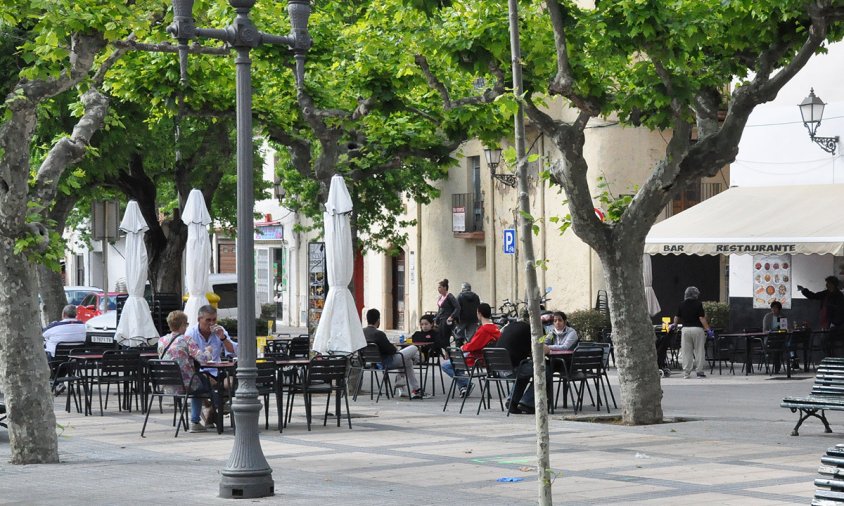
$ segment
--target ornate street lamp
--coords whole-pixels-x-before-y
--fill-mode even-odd
[[[288,0],[288,11],[292,30],[286,37],[259,32],[248,16],[256,0],[228,0],[237,13],[231,25],[223,29],[196,28],[192,13],[194,0],[173,0],[174,21],[166,30],[178,40],[182,84],[187,83],[187,54],[189,41],[198,37],[224,41],[236,51],[237,185],[237,244],[239,364],[237,370],[238,387],[231,405],[236,427],[236,435],[232,452],[222,472],[219,495],[226,498],[254,498],[274,495],[272,471],[263,454],[258,436],[258,419],[261,408],[255,383],[257,375],[256,360],[254,262],[253,183],[252,94],[250,50],[261,44],[283,45],[292,48],[296,62],[295,74],[297,90],[303,87],[305,55],[311,45],[307,24],[311,10],[309,0]]]
[[[500,148],[485,148],[484,153],[487,164],[490,169],[491,177],[512,188],[516,186],[516,176],[513,174],[508,174],[496,173],[496,169],[500,163],[502,151]]]
[[[839,141],[839,137],[821,137],[815,135],[818,127],[820,126],[824,109],[826,104],[818,97],[814,93],[811,87],[809,96],[805,98],[799,106],[803,122],[809,132],[810,139],[820,146],[823,150],[834,155]]]

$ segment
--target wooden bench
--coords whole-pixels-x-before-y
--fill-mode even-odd
[[[832,432],[825,415],[825,411],[844,411],[844,358],[824,358],[819,366],[811,393],[805,397],[786,397],[781,403],[781,407],[788,408],[793,412],[800,412],[799,419],[791,434],[793,436],[799,436],[798,430],[802,423],[810,416],[814,416],[823,422],[826,434]]]

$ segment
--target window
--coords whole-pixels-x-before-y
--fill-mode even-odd
[[[480,225],[483,220],[482,202],[481,183],[480,160],[480,156],[469,157],[469,169],[471,180],[471,191],[474,205],[472,210],[473,214],[473,223],[477,224],[477,230],[481,230]]]
[[[84,306],[96,306],[97,302],[97,298],[96,294],[90,293],[89,294],[85,296],[79,304],[79,305]]]
[[[215,293],[220,297],[220,301],[218,303],[218,309],[222,309],[237,308],[237,283],[229,283],[227,284],[217,284],[213,286],[214,293]]]
[[[476,246],[476,270],[485,270],[486,266],[486,246]]]

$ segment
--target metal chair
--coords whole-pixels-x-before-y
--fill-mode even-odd
[[[511,388],[511,384],[515,383],[516,377],[516,373],[511,361],[508,350],[503,348],[485,348],[482,350],[486,372],[480,381],[481,386],[480,399],[476,414],[479,414],[482,405],[488,408],[491,400],[490,384],[495,383],[497,393],[502,411],[505,411],[503,397],[509,397]],[[509,416],[509,410],[507,410],[507,416]]]
[[[603,350],[598,347],[580,345],[572,354],[571,365],[567,366],[564,361],[564,372],[561,378],[570,384],[569,394],[573,405],[574,412],[582,411],[584,394],[588,388],[591,395],[588,383],[591,379],[596,387],[597,402],[596,407],[600,411],[601,403],[600,384],[602,384],[601,377],[601,370],[603,362]],[[559,396],[559,388],[556,395]],[[606,409],[609,413],[609,405]],[[555,398],[555,405],[558,403]]]
[[[260,362],[256,364],[257,374],[255,384],[258,395],[263,397],[264,401],[265,423],[265,429],[269,430],[269,419],[270,395],[276,396],[277,413],[279,424],[283,423],[282,420],[281,405],[278,401],[279,391],[276,384],[276,368],[274,363],[270,362]]]
[[[341,412],[341,396],[345,398],[348,424],[352,429],[348,398],[346,377],[348,373],[348,357],[342,356],[319,356],[312,359],[305,374],[305,378],[302,384],[291,386],[287,404],[287,420],[291,419],[293,401],[297,393],[301,393],[304,398],[308,431],[311,431],[312,411],[312,395],[317,394],[327,394],[327,398],[324,419],[324,427],[327,423],[328,413],[332,394],[335,394],[337,426],[340,427]]]
[[[148,378],[151,385],[150,400],[147,404],[146,414],[142,428],[141,437],[144,437],[146,425],[156,397],[161,401],[165,397],[173,398],[174,404],[174,414],[173,423],[176,427],[176,432],[174,437],[178,437],[181,427],[188,431],[188,421],[186,409],[190,397],[199,399],[211,397],[209,393],[189,393],[184,383],[178,363],[172,360],[157,360],[149,360],[147,364]]]
[[[107,388],[105,405],[107,409],[108,398],[111,384],[117,385],[119,408],[120,412],[124,406],[131,412],[131,394],[134,386],[137,407],[138,403],[137,396],[140,390],[139,385],[141,363],[139,350],[123,349],[121,350],[104,350],[99,374],[95,379],[97,384],[101,415],[103,417],[104,411],[101,386],[106,383]],[[121,391],[121,385],[125,385],[125,391]],[[128,402],[125,401],[128,396]]]
[[[475,378],[483,379],[479,368],[483,362],[482,360],[476,360],[473,366],[468,366],[463,352],[460,348],[450,347],[447,351],[454,373],[446,398],[443,409],[445,411],[449,402],[449,399],[453,397],[456,392],[457,380],[457,376],[464,376],[468,378],[468,383],[470,390]],[[467,394],[463,396],[459,413],[462,413],[468,394],[467,390]]]

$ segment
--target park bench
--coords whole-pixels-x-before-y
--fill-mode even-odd
[[[839,444],[834,447],[828,448],[826,454],[821,459],[821,464],[818,469],[821,478],[815,479],[814,483],[816,487],[814,498],[812,505],[823,506],[821,505],[844,504],[844,445]]]
[[[799,419],[791,434],[793,436],[798,436],[798,430],[802,423],[810,416],[814,416],[824,423],[826,433],[832,432],[825,415],[825,411],[844,411],[844,359],[827,357],[823,360],[818,369],[810,395],[803,397],[786,397],[781,403],[781,407],[788,408],[793,412],[800,411]]]

